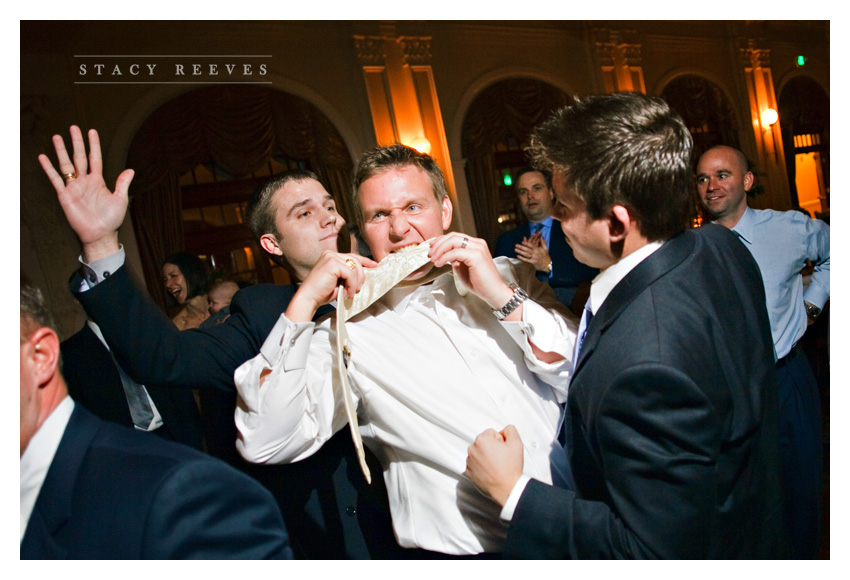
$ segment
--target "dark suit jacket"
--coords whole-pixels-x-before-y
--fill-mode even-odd
[[[520,498],[507,538],[506,558],[775,558],[787,556],[787,539],[783,522],[775,374],[770,330],[759,269],[746,249],[729,230],[712,225],[679,234],[631,271],[612,291],[590,324],[568,396],[568,444],[572,445],[571,463],[577,491],[561,490],[532,480]]]
[[[61,344],[63,371],[68,387],[68,391],[74,400],[102,419],[131,427],[133,423],[120,376],[111,355],[87,323],[82,329]],[[158,387],[154,385],[145,386],[163,420],[163,426],[156,432],[168,439],[202,450],[202,432],[201,419],[191,391]]]
[[[576,260],[571,249],[561,231],[560,221],[553,219],[550,239],[549,252],[553,265],[553,274],[551,279],[546,272],[537,272],[537,276],[540,281],[549,283],[559,300],[567,306],[571,307],[572,300],[578,286],[583,282],[589,282],[598,274],[598,270],[585,265]],[[504,256],[512,258],[518,258],[514,247],[521,242],[523,238],[531,236],[529,223],[499,235],[493,256]]]
[[[292,552],[281,516],[270,493],[245,475],[221,462],[199,452],[99,419],[80,406],[76,405],[42,486],[20,547],[20,559],[292,559]]]
[[[100,329],[122,368],[138,382],[176,388],[218,389],[235,399],[234,371],[241,364],[257,355],[265,339],[294,294],[296,287],[265,284],[247,287],[234,295],[230,307],[231,316],[223,323],[209,328],[179,331],[158,307],[131,280],[126,267],[122,267],[92,289],[73,293]],[[240,467],[272,491],[279,503],[297,557],[314,559],[395,557],[400,549],[393,535],[386,491],[382,477],[375,477],[370,487],[361,472],[350,435],[345,428],[338,433],[312,457],[291,465],[254,465],[240,461]],[[382,473],[382,468],[372,454],[367,452],[372,473]],[[80,287],[76,273],[71,283],[72,290]]]

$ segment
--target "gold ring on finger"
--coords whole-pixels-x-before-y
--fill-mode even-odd
[[[62,176],[64,180],[66,183],[76,178],[77,176],[78,175],[74,172],[70,172],[72,173],[63,174]]]
[[[357,262],[350,258],[345,259],[345,263],[351,270],[355,270],[356,268]]]

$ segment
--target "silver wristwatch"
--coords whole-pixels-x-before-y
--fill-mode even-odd
[[[514,291],[513,295],[506,305],[499,310],[495,310],[493,313],[497,319],[501,321],[517,308],[517,307],[529,297],[525,291],[514,283],[508,283],[509,287]]]
[[[804,301],[805,309],[808,317],[815,318],[821,313],[821,309],[814,305],[808,302]]]

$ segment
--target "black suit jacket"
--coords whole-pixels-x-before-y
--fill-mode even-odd
[[[520,498],[507,538],[506,557],[551,558],[775,558],[787,556],[787,539],[783,523],[775,375],[771,337],[760,272],[751,255],[729,230],[711,225],[676,236],[631,271],[612,291],[590,323],[568,396],[568,436],[576,491],[556,489],[532,480]]]
[[[120,376],[110,353],[87,324],[82,329],[61,344],[61,351],[63,362],[63,374],[68,386],[68,391],[74,400],[102,419],[131,427],[133,423]],[[202,450],[202,430],[201,419],[191,391],[165,388],[152,385],[145,386],[163,420],[163,426],[155,432],[172,440]]]
[[[567,306],[572,308],[572,300],[578,286],[584,282],[589,282],[598,274],[598,270],[585,265],[577,261],[561,230],[560,222],[553,219],[550,238],[549,251],[553,266],[551,279],[546,272],[537,272],[537,276],[540,281],[549,283],[559,300]],[[494,256],[504,256],[512,258],[518,258],[514,247],[521,242],[524,237],[530,237],[530,225],[526,224],[502,234],[497,239]]]
[[[20,548],[20,559],[292,559],[292,554],[284,524],[271,494],[256,482],[231,467],[202,453],[99,419],[76,404],[37,499]]]
[[[235,399],[234,371],[241,364],[257,355],[265,339],[293,296],[297,287],[266,284],[247,287],[234,295],[230,307],[231,316],[223,323],[209,328],[179,331],[158,307],[131,280],[126,267],[122,267],[87,292],[73,292],[93,321],[97,323],[122,368],[138,382],[174,388],[218,389]],[[279,503],[297,557],[315,559],[396,557],[400,550],[393,534],[386,491],[382,477],[373,478],[371,486],[364,480],[348,429],[343,429],[310,458],[290,465],[253,465],[240,460],[240,467],[272,491]],[[373,455],[367,452],[371,472],[382,473],[382,468]],[[78,272],[72,279],[71,289],[79,288]]]

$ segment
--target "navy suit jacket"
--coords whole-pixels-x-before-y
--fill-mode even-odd
[[[73,292],[93,321],[97,323],[122,368],[138,382],[176,388],[218,389],[235,397],[234,372],[239,365],[257,355],[264,341],[295,293],[296,287],[264,284],[247,287],[234,294],[230,307],[231,315],[224,323],[208,328],[179,331],[158,307],[131,280],[126,267],[122,267],[87,292]],[[284,465],[256,465],[241,462],[240,467],[272,491],[279,503],[297,557],[315,559],[396,557],[400,549],[394,537],[383,478],[377,476],[369,486],[360,470],[350,433],[343,428],[314,455],[300,462]],[[373,455],[367,452],[371,472],[382,473],[382,468]],[[77,272],[72,280],[71,289],[79,288]]]
[[[572,308],[572,300],[579,285],[584,282],[589,282],[598,274],[598,270],[585,265],[577,261],[562,232],[560,222],[553,219],[548,251],[553,265],[551,278],[544,272],[537,272],[537,276],[540,281],[549,283],[559,300],[567,306]],[[518,258],[514,247],[520,243],[524,237],[530,237],[530,225],[526,224],[502,234],[497,239],[494,256],[504,256],[512,258]]]
[[[82,329],[61,344],[60,348],[63,361],[63,371],[71,398],[102,419],[131,427],[133,423],[120,376],[110,352],[86,323]],[[191,391],[158,387],[154,385],[145,386],[163,420],[163,427],[155,431],[165,438],[202,450],[202,425],[198,409]]]
[[[282,518],[270,493],[255,481],[224,463],[199,452],[98,418],[76,404],[36,501],[20,549],[20,559],[290,559],[292,553]]]
[[[777,399],[772,342],[760,272],[751,255],[732,232],[720,226],[710,225],[675,236],[631,271],[611,292],[590,323],[569,389],[567,431],[576,491],[557,489],[532,480],[522,494],[509,529],[505,558],[787,558],[780,471]]]

